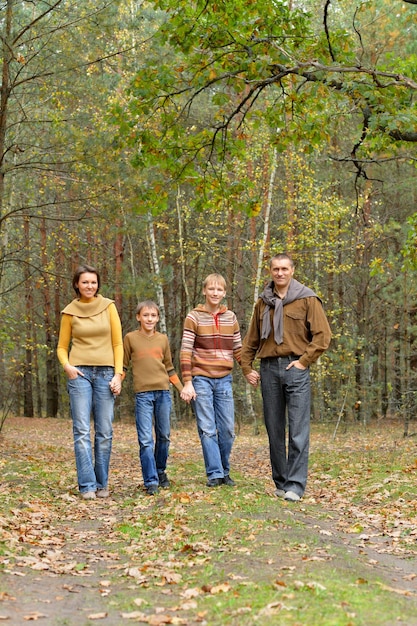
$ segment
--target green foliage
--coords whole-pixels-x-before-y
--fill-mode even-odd
[[[362,114],[367,110],[366,135],[360,140],[362,157],[378,158],[380,152],[389,149],[395,154],[402,147],[394,142],[413,137],[417,119],[416,105],[412,95],[416,88],[414,56],[402,57],[402,46],[406,41],[410,48],[415,27],[409,25],[408,14],[404,8],[396,11],[383,0],[376,7],[371,3],[362,4],[359,10],[343,2],[344,15],[330,4],[326,34],[313,10],[310,14],[298,6],[290,8],[286,2],[227,3],[174,2],[167,0],[153,3],[160,12],[155,20],[155,31],[147,49],[146,59],[131,85],[128,115],[131,119],[130,130],[126,131],[125,122],[120,126],[130,143],[140,146],[134,162],[142,168],[159,164],[161,177],[175,182],[202,179],[210,187],[212,171],[223,166],[233,154],[241,154],[261,115],[280,151],[297,142],[310,152],[331,141],[341,106],[360,132]]]
[[[404,259],[402,269],[403,271],[412,270],[417,270],[417,212],[408,218],[407,223],[407,235],[406,240],[401,252]]]

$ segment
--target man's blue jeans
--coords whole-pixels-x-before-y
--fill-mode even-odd
[[[234,404],[232,388],[232,376],[228,375],[221,378],[212,378],[200,376],[193,377],[193,385],[197,396],[193,404],[196,417],[197,426],[202,448],[206,472],[208,479],[221,478],[229,474],[230,468],[229,459],[234,439]]]
[[[106,366],[77,366],[85,375],[67,381],[73,427],[74,447],[79,489],[81,493],[107,488],[112,443],[114,410],[114,397],[110,389],[109,384],[114,375],[114,368]],[[91,413],[94,421],[94,461],[90,433],[90,427]]]
[[[271,466],[273,479],[277,488],[286,491],[290,490],[302,496],[305,490],[307,481],[310,431],[310,373],[308,368],[304,370],[298,369],[294,366],[286,370],[289,363],[296,359],[293,357],[261,358],[260,374],[263,402],[264,418],[269,440]],[[286,443],[286,426],[288,418],[288,451]]]
[[[139,455],[145,488],[151,485],[159,485],[159,475],[165,472],[169,453],[170,435],[171,396],[169,390],[155,390],[157,391],[140,392],[135,394],[135,415],[139,446]],[[153,438],[153,423],[155,427],[155,445]]]

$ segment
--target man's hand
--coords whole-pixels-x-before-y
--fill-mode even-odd
[[[295,361],[291,361],[289,365],[286,368],[286,370],[288,370],[293,367],[297,368],[295,369],[306,370],[307,368],[301,364],[299,360],[293,360]]]
[[[260,380],[260,376],[258,372],[254,370],[252,370],[249,374],[245,375],[245,377],[248,383],[255,387],[257,387],[258,384]]]

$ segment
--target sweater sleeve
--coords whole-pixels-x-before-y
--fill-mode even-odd
[[[165,334],[164,357],[164,365],[168,375],[170,383],[176,387],[179,392],[182,392],[183,386],[176,372],[172,362],[172,356],[168,338]]]
[[[68,356],[70,343],[71,339],[72,329],[72,316],[67,314],[62,314],[61,321],[60,330],[57,349],[57,356],[59,361],[63,367],[70,361]]]
[[[233,352],[235,360],[241,365],[241,361],[242,341],[241,337],[240,328],[236,315],[233,315],[234,320],[233,333]]]
[[[197,322],[190,312],[185,319],[180,354],[180,363],[183,383],[188,382],[192,380],[192,358],[197,329]]]
[[[129,367],[131,362],[131,351],[132,353],[131,347],[129,333],[123,337],[123,369],[127,371]]]
[[[115,373],[119,374],[123,374],[123,347],[122,330],[120,318],[116,307],[114,303],[109,305],[109,310],[111,331],[111,335],[114,358],[114,363]]]
[[[254,310],[247,333],[243,341],[241,356],[241,365],[243,374],[245,375],[251,372],[256,355],[260,345],[260,331],[259,308],[259,299],[257,305]]]

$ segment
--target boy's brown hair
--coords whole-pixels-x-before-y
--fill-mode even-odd
[[[157,311],[158,315],[160,315],[160,311],[159,307],[154,301],[150,300],[147,300],[139,302],[136,308],[136,315],[139,315],[142,309],[145,308],[154,309]]]

